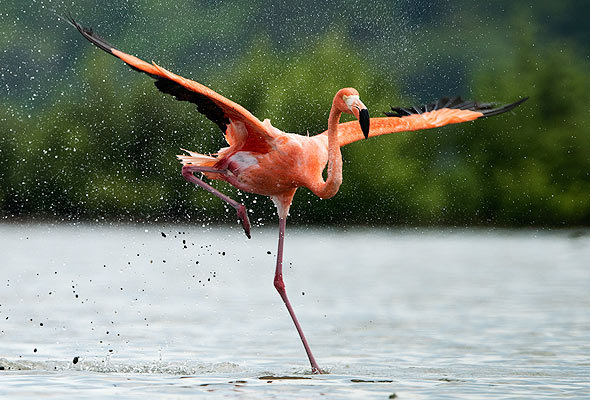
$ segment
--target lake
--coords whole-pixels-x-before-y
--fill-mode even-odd
[[[312,229],[287,227],[284,268],[287,291],[320,366],[330,374],[311,376],[307,358],[283,303],[273,287],[277,231],[269,228],[255,228],[249,241],[239,227],[209,226],[73,224],[0,224],[0,398],[190,398],[200,395],[254,399],[287,398],[413,399],[572,398],[590,397],[590,232],[586,230],[439,230],[370,228]]]

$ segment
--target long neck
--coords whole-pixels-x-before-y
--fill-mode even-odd
[[[328,163],[327,178],[325,182],[321,182],[313,192],[321,198],[328,198],[332,197],[337,193],[342,182],[342,160],[339,142],[338,139],[338,126],[341,114],[341,112],[333,104],[330,112],[328,124]]]

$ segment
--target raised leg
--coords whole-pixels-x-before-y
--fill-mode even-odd
[[[284,238],[286,223],[286,218],[279,218],[279,236],[277,258],[276,269],[274,279],[274,285],[284,302],[297,330],[302,342],[310,362],[312,370],[312,373],[317,374],[323,373],[316,362],[299,323],[287,296],[282,274],[283,247],[284,243]]]
[[[186,165],[182,167],[182,175],[186,180],[199,186],[221,199],[236,209],[238,217],[240,220],[247,237],[251,239],[250,230],[250,225],[245,206],[222,193],[194,175],[195,172],[206,172],[222,174],[227,174],[227,171],[206,167],[202,167],[190,165]]]

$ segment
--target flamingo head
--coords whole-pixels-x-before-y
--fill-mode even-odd
[[[359,94],[357,90],[353,88],[344,88],[339,90],[334,99],[334,104],[338,109],[340,111],[344,113],[353,114],[359,121],[361,129],[365,138],[368,138],[370,125],[370,119],[368,109],[362,102],[359,97]]]

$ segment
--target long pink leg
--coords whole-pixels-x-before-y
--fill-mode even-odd
[[[250,225],[245,206],[222,193],[194,175],[195,172],[206,172],[217,173],[227,175],[227,171],[208,167],[201,167],[190,165],[186,165],[182,167],[182,175],[186,180],[199,186],[221,199],[236,209],[238,217],[242,224],[244,230],[247,237],[251,239],[250,230]]]
[[[299,323],[287,296],[285,286],[283,279],[282,270],[283,251],[284,243],[284,238],[286,223],[286,218],[279,218],[279,236],[276,269],[274,279],[274,285],[285,304],[298,332],[308,357],[312,368],[312,373],[317,374],[323,373],[316,362]]]

